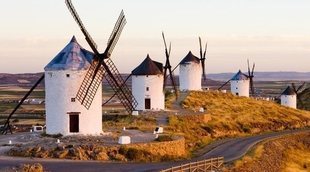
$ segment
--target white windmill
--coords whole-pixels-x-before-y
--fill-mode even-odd
[[[165,107],[165,99],[163,89],[164,76],[163,73],[163,64],[158,62],[154,61],[147,55],[147,56],[143,62],[133,70],[131,74],[132,76],[132,93],[134,97],[135,97],[138,103],[136,110],[163,110]]]
[[[202,70],[200,62],[200,59],[194,55],[193,55],[191,51],[189,51],[189,52],[182,60],[179,65],[179,83],[180,91],[195,90],[201,90],[201,82]]]
[[[87,109],[76,100],[76,95],[91,63],[94,57],[94,54],[82,48],[78,43],[74,36],[69,43],[49,64],[44,68],[45,74],[46,118],[46,126],[48,134],[60,134],[64,135],[77,134],[88,134],[97,135],[102,132],[102,91],[97,91],[92,102],[92,105]],[[100,84],[98,89],[102,90],[102,84]]]

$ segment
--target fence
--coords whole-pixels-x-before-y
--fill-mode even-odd
[[[223,157],[219,157],[217,158],[213,158],[200,161],[188,163],[189,164],[183,164],[179,166],[172,167],[168,169],[162,170],[159,172],[200,172],[215,171],[220,169],[224,163],[224,159]]]

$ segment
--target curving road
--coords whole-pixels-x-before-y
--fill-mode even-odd
[[[227,140],[224,142],[215,142],[210,151],[210,146],[201,151],[200,156],[196,158],[189,160],[174,162],[152,163],[133,163],[111,162],[89,161],[64,160],[56,159],[48,159],[26,158],[12,157],[4,156],[0,156],[0,172],[2,168],[3,169],[19,165],[25,163],[33,163],[38,162],[42,164],[47,171],[55,171],[59,172],[66,171],[77,171],[84,172],[92,171],[96,172],[111,171],[115,172],[122,171],[130,172],[133,171],[137,172],[144,171],[159,171],[159,170],[182,164],[187,163],[191,161],[196,161],[208,158],[223,156],[226,162],[232,161],[241,157],[252,147],[259,142],[267,139],[274,138],[285,135],[296,133],[306,132],[310,132],[310,129],[304,129],[302,130],[285,131],[263,134],[254,136],[232,139]]]

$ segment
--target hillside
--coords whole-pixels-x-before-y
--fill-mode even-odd
[[[277,139],[270,140],[260,144],[246,156],[236,162],[232,168],[223,171],[244,172],[249,172],[272,171],[278,171],[291,172],[295,171],[305,172],[310,170],[310,135],[309,131],[304,133],[285,136]]]
[[[303,128],[304,127],[310,126],[310,112],[308,111],[298,110],[284,107],[273,102],[251,99],[253,98],[238,97],[228,93],[223,93],[215,91],[209,91],[207,92],[190,92],[189,94],[182,103],[183,108],[191,110],[192,114],[184,115],[172,115],[169,119],[169,130],[185,136],[189,149],[194,150],[207,144],[216,139],[230,137],[249,135],[272,131],[277,131],[287,129]],[[207,111],[203,113],[197,114],[197,111],[202,107]]]

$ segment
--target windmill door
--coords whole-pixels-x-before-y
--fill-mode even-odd
[[[149,98],[145,98],[145,109],[151,109],[151,99]]]
[[[71,113],[69,116],[69,124],[70,132],[75,133],[75,132],[79,132],[79,114],[77,113]]]

